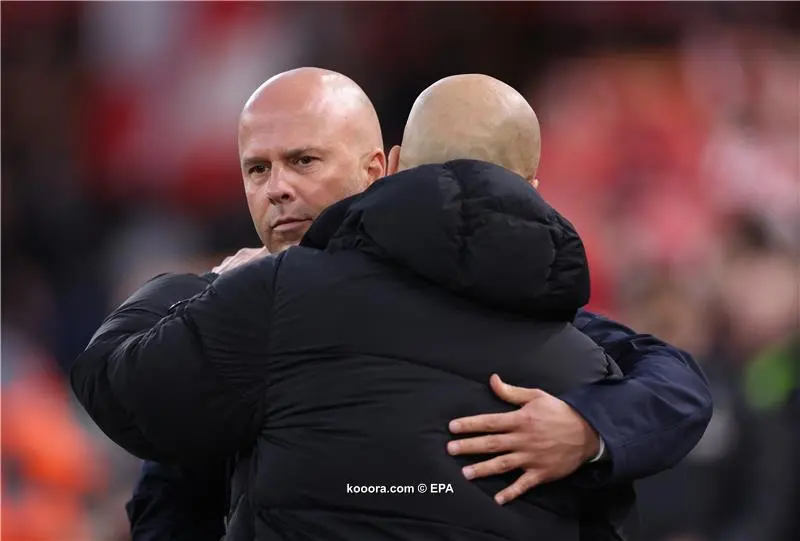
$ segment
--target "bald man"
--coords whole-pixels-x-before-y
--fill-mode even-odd
[[[402,145],[394,147],[390,152],[388,174],[422,164],[439,163],[466,158],[477,159],[496,164],[515,172],[537,187],[536,173],[540,159],[541,141],[538,119],[526,99],[509,85],[491,77],[479,74],[466,74],[444,78],[424,90],[414,103],[404,130]]]
[[[274,252],[297,242],[321,208],[348,193],[356,193],[382,174],[383,160],[377,119],[369,101],[352,81],[340,75],[320,70],[296,70],[267,81],[246,105],[240,128],[240,151],[249,206],[261,239]],[[654,400],[631,388],[643,382],[645,392],[660,391],[659,384],[675,397],[674,409],[699,410],[701,414],[689,418],[673,432],[683,443],[655,457],[616,462],[600,478],[613,481],[618,470],[624,480],[633,471],[668,467],[688,444],[687,452],[702,432],[705,406],[693,403],[695,395],[705,399],[705,385],[690,359],[649,337],[638,336],[623,327],[582,312],[577,321],[590,335],[597,334],[598,342],[622,359],[632,372],[650,363],[650,367],[628,382],[623,381],[613,396],[604,396],[610,385],[583,387],[583,395],[562,396],[596,425],[613,450],[617,440],[612,420],[624,419],[622,426],[654,441],[664,433],[666,421],[658,418],[631,419],[631,403],[639,405]],[[536,427],[549,427],[540,433],[508,416],[510,434],[524,434],[528,446],[509,455],[513,459],[528,458],[519,465],[527,473],[504,496],[511,498],[526,485],[568,474],[599,449],[597,434],[566,404],[545,393],[508,387],[494,379],[491,385],[500,396],[513,403],[526,404],[519,412],[537,420]],[[197,498],[214,492],[200,475],[181,473],[176,478],[172,471],[150,464],[133,504],[142,525],[153,515],[169,513],[171,517],[152,528],[142,526],[139,538],[215,538],[221,529],[221,521],[214,526],[207,520],[225,504],[221,497]],[[247,249],[214,270],[222,273],[263,252]],[[521,159],[533,172],[538,158],[538,129],[530,130],[536,123],[530,121],[527,149],[536,148],[535,159]],[[513,463],[506,459],[476,465],[474,476],[489,475],[499,465]],[[495,446],[493,441],[484,438],[466,442],[459,452],[474,452],[482,445]],[[421,141],[421,137],[404,138],[402,155],[409,161],[414,140]],[[512,137],[523,137],[526,123],[518,124],[516,129],[503,132]],[[484,419],[464,420],[464,429],[479,428]],[[608,399],[608,408],[598,407],[591,398],[601,395]],[[696,393],[691,398],[681,394],[687,387]],[[407,134],[419,123],[409,122]],[[654,371],[660,377],[647,379]],[[206,282],[193,284],[197,290]],[[420,105],[428,101],[423,94]],[[494,159],[503,164],[503,156]],[[271,182],[262,182],[266,174]],[[661,378],[667,371],[671,377]]]
[[[260,86],[246,103],[240,118],[238,139],[241,168],[249,209],[259,236],[269,252],[276,253],[298,243],[314,219],[330,204],[360,192],[384,174],[386,164],[381,131],[376,112],[364,92],[351,80],[340,74],[316,69],[300,69],[275,76]]]

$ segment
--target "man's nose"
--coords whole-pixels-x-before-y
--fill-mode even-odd
[[[276,205],[285,204],[293,201],[296,197],[294,187],[289,174],[282,167],[273,167],[272,173],[267,184],[267,196],[271,204]]]

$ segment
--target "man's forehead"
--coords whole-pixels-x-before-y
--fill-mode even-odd
[[[341,129],[337,132],[335,124],[328,116],[303,113],[287,114],[282,112],[273,114],[243,114],[239,126],[239,141],[240,147],[243,151],[247,147],[268,147],[275,150],[302,147],[313,147],[329,146],[337,139],[344,135]]]
[[[312,110],[304,109],[289,110],[274,108],[275,109],[246,110],[242,113],[239,124],[239,132],[270,132],[284,130],[291,130],[323,128],[327,122],[327,117]]]

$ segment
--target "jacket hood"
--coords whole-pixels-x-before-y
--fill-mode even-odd
[[[301,244],[329,251],[359,250],[401,266],[459,295],[494,308],[544,319],[572,320],[577,310],[588,302],[590,290],[589,271],[583,244],[574,227],[551,207],[525,179],[503,168],[484,162],[469,160],[455,160],[444,164],[424,165],[379,180],[363,193],[344,200],[330,207],[315,221]]]

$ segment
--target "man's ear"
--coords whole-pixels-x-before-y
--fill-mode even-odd
[[[367,164],[367,175],[369,184],[370,184],[383,177],[386,173],[386,155],[382,149],[376,149],[371,155]]]
[[[394,145],[389,152],[386,175],[392,175],[397,173],[399,169],[399,164],[401,148],[399,145]]]

